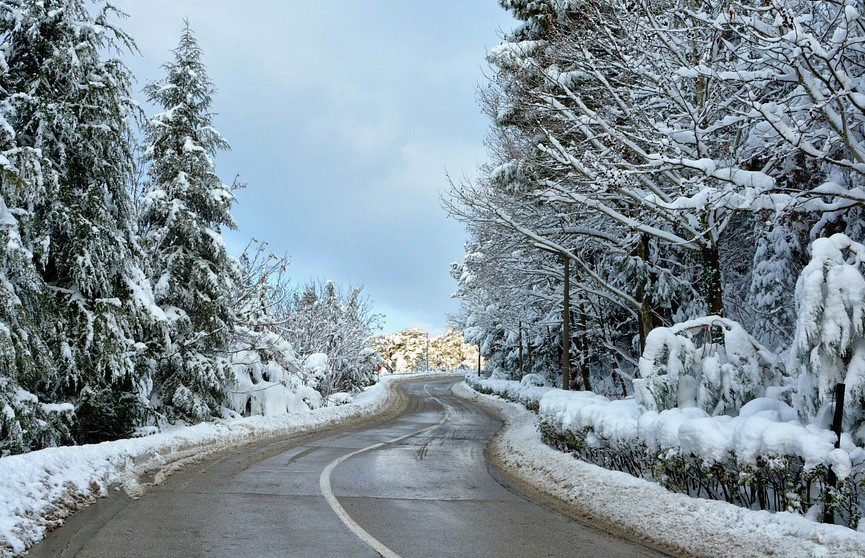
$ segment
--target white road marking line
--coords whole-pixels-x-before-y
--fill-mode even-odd
[[[429,384],[425,384],[424,391],[445,409],[445,415],[438,423],[388,441],[375,444],[355,451],[338,458],[327,465],[320,475],[320,489],[325,499],[341,521],[365,543],[384,558],[402,558],[400,556],[375,538],[354,521],[348,513],[342,506],[334,494],[331,487],[331,474],[335,467],[344,461],[359,454],[393,444],[441,426],[450,418],[450,408],[429,392],[427,388]]]

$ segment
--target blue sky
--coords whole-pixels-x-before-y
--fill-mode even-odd
[[[455,177],[473,174],[486,155],[483,141],[488,125],[476,101],[477,86],[486,82],[484,55],[514,23],[496,0],[244,0],[116,0],[114,4],[131,16],[121,25],[137,42],[141,55],[128,58],[128,65],[138,79],[135,91],[163,75],[159,66],[169,60],[186,17],[199,40],[211,80],[218,87],[213,106],[216,126],[233,147],[216,158],[217,171],[226,183],[236,176],[249,187],[237,192],[238,202],[233,212],[240,230],[226,234],[231,250],[237,255],[251,236],[269,242],[272,251],[289,255],[292,282],[299,285],[311,279],[332,280],[344,285],[363,285],[377,312],[385,314],[385,333],[416,325],[436,332],[444,330],[447,314],[458,310],[448,264],[463,258],[464,226],[448,218],[439,205],[439,192],[447,189],[445,171]]]

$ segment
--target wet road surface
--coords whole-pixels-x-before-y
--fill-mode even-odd
[[[454,379],[404,383],[400,387],[408,397],[405,412],[393,419],[357,429],[326,430],[317,434],[254,446],[193,466],[176,473],[135,501],[119,492],[82,511],[32,549],[27,556],[132,557],[277,557],[583,557],[648,557],[662,554],[573,520],[545,506],[533,502],[498,483],[484,459],[483,446],[502,425],[469,403],[450,394]]]

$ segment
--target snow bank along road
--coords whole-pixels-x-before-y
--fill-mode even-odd
[[[578,522],[507,489],[492,476],[484,459],[484,446],[501,424],[450,392],[455,379],[402,383],[404,411],[398,416],[291,438],[252,446],[188,467],[148,490],[138,501],[119,492],[78,513],[31,550],[28,556],[343,556],[428,557],[515,556],[660,556],[659,553]]]

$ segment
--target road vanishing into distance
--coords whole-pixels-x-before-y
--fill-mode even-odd
[[[664,555],[581,522],[516,492],[501,481],[484,459],[484,446],[502,425],[468,402],[453,395],[450,389],[457,379],[399,383],[401,412],[311,434],[253,445],[188,467],[148,490],[140,499],[132,500],[120,491],[77,513],[29,552],[28,556],[131,557],[455,557],[647,557]]]

